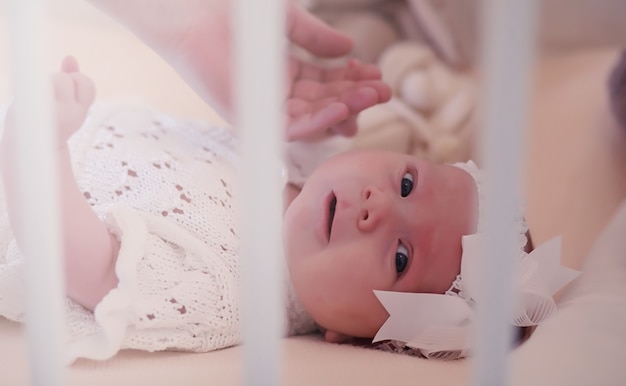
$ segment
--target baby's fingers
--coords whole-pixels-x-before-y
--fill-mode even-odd
[[[95,100],[95,86],[91,79],[77,72],[69,74],[67,73],[57,73],[53,75],[53,86],[55,99],[60,102],[74,102],[83,105],[89,105]]]
[[[79,73],[73,73],[72,76],[74,82],[75,94],[75,100],[79,103],[83,105],[91,105],[95,98],[95,86],[92,80],[88,77]]]
[[[72,56],[66,56],[63,60],[61,66],[61,71],[66,73],[70,73],[79,72],[79,68],[77,60]]]
[[[61,102],[65,102],[74,100],[75,90],[74,82],[73,78],[69,75],[65,73],[55,73],[52,77],[53,91],[55,100]]]

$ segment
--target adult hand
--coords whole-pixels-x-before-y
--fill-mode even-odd
[[[230,82],[232,64],[230,19],[231,1],[221,0],[88,0],[122,22],[175,68],[185,81],[219,113],[227,120],[232,121],[233,115],[232,87]],[[289,139],[311,138],[326,132],[330,128],[334,132],[351,136],[356,130],[356,115],[365,108],[390,99],[390,90],[380,79],[380,73],[376,68],[353,61],[340,69],[327,69],[290,55],[287,100],[286,109]],[[330,58],[340,57],[350,52],[352,45],[350,38],[327,25],[291,1],[287,0],[287,19],[286,34],[292,42],[315,56]]]
[[[290,58],[290,77],[289,82],[291,86],[286,105],[287,123],[287,140],[298,140],[317,139],[329,135],[339,134],[346,136],[351,136],[357,133],[357,127],[356,116],[363,110],[376,104],[388,101],[391,95],[390,87],[382,82],[380,72],[376,66],[364,64],[352,59],[344,66],[333,68],[325,68]]]
[[[327,58],[339,57],[348,54],[352,49],[352,41],[348,36],[322,22],[321,20],[304,9],[294,4],[292,0],[286,0],[287,14],[287,27],[286,34],[291,42],[316,56]]]
[[[287,140],[312,139],[329,134],[339,134],[349,136],[356,134],[357,129],[356,118],[359,112],[376,104],[388,101],[391,95],[391,90],[381,79],[381,74],[376,66],[362,64],[355,60],[349,61],[347,65],[335,68],[328,68],[304,61],[292,55],[289,59],[289,75],[288,82],[289,90],[286,108],[287,120]],[[287,10],[287,35],[291,42],[316,56],[329,58],[343,56],[349,53],[352,48],[352,42],[349,37],[330,27],[305,10],[288,1]]]

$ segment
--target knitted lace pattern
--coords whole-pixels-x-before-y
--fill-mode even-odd
[[[121,349],[160,350],[176,350],[202,352],[223,348],[240,343],[239,279],[240,273],[236,169],[237,163],[236,140],[231,130],[196,121],[176,119],[144,107],[104,107],[93,109],[84,127],[70,139],[74,172],[85,198],[122,244],[115,267],[119,285],[107,294],[92,313],[71,300],[66,299],[67,331],[71,361],[79,357],[107,359]],[[23,259],[17,243],[0,242],[9,245],[6,255],[0,259],[0,315],[16,321],[24,321]],[[287,291],[287,334],[307,333],[315,329],[315,325],[302,308],[292,291]]]

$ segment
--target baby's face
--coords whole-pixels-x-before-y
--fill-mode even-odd
[[[376,151],[352,151],[329,159],[316,170],[287,210],[284,221],[284,239],[289,270],[296,293],[306,309],[318,324],[331,331],[354,337],[373,337],[388,315],[373,293],[373,289],[406,292],[442,293],[448,289],[460,269],[461,249],[461,236],[475,232],[475,212],[477,205],[477,194],[473,178],[464,171],[453,166],[431,164],[407,155]]]

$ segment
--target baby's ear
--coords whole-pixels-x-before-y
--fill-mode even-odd
[[[349,339],[349,336],[343,334],[328,330],[326,330],[324,334],[324,337],[327,342],[332,343],[342,343]]]

